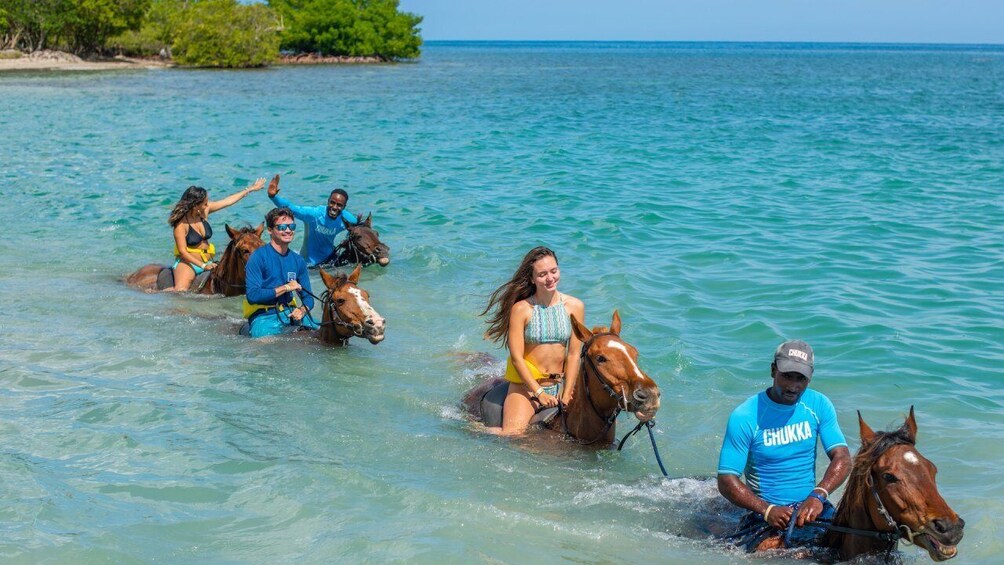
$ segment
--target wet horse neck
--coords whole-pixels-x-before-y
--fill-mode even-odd
[[[840,526],[867,531],[879,531],[888,529],[885,525],[880,526],[873,516],[879,513],[871,504],[869,492],[853,492],[850,488],[844,495],[845,501],[841,504],[848,504],[847,508],[840,508],[835,517],[833,523]],[[838,551],[842,560],[848,560],[860,555],[884,552],[895,548],[896,543],[865,536],[835,532],[826,538],[829,545]]]
[[[234,296],[243,294],[246,288],[245,271],[237,257],[237,253],[228,245],[218,265],[210,272],[209,281],[202,289],[202,294],[222,294],[226,296]]]
[[[611,397],[595,375],[590,375],[591,371],[586,367],[589,363],[585,357],[580,364],[578,375],[573,384],[573,396],[568,406],[567,425],[569,434],[582,441],[591,441],[599,437],[607,425],[607,419],[617,411],[617,402],[615,398]],[[612,442],[615,435],[615,424],[611,424],[606,433],[606,443]],[[589,379],[587,392],[586,379]]]
[[[339,346],[347,345],[349,339],[352,335],[347,329],[335,323],[336,322],[331,315],[331,303],[327,301],[322,305],[323,311],[321,326],[318,332],[319,339],[323,342]]]

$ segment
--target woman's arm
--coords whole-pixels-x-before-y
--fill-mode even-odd
[[[205,265],[201,256],[198,256],[188,251],[186,239],[189,228],[190,229],[189,225],[183,222],[179,222],[173,229],[174,239],[181,259],[186,262],[204,269]]]
[[[574,390],[574,385],[579,373],[581,357],[580,358],[582,344],[573,331],[569,341],[564,367],[565,379],[562,394],[562,402],[567,405],[571,401]],[[583,302],[576,298],[565,295],[567,300],[567,311],[585,324],[584,307]]]
[[[218,201],[211,201],[209,207],[209,214],[232,205],[241,200],[251,192],[259,190],[265,186],[265,178],[258,178],[256,182],[246,188]]]

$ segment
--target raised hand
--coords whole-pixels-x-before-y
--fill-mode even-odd
[[[268,196],[272,197],[276,196],[279,192],[279,183],[280,175],[276,174],[272,179],[269,184],[267,192]]]
[[[262,177],[257,179],[255,183],[247,187],[247,191],[248,193],[257,191],[264,187],[265,183],[265,179],[266,178]]]

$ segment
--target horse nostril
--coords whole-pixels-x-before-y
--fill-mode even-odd
[[[934,529],[939,533],[944,534],[949,530],[950,526],[945,519],[939,518],[932,521]]]
[[[371,327],[375,325],[375,322],[371,319],[369,319],[365,321],[365,323],[367,326],[371,326]]]
[[[638,389],[633,392],[632,397],[633,395],[634,399],[640,402],[644,402],[650,395],[648,391],[644,389]]]

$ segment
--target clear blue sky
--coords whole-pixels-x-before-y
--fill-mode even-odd
[[[788,41],[930,43],[981,43],[1004,44],[1004,0],[400,0],[401,9],[424,16],[422,35],[425,40],[640,40],[684,41]]]

